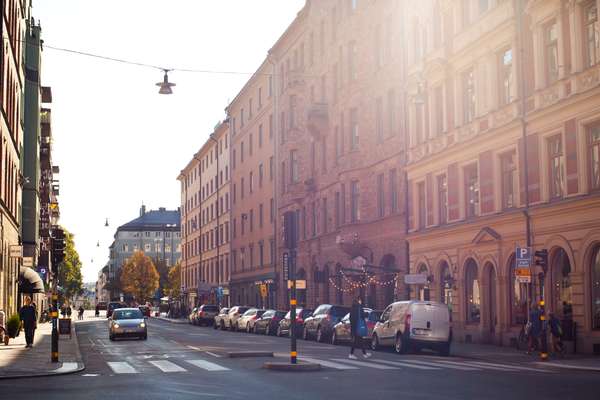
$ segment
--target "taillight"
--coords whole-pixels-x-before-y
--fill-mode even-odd
[[[252,320],[254,320],[258,319],[258,315],[254,315],[252,318]]]
[[[367,321],[367,325],[368,329],[373,329],[375,325],[375,323],[371,321]]]
[[[411,315],[409,314],[407,314],[405,318],[405,331],[411,332],[410,331]]]
[[[329,315],[326,315],[325,319],[329,321],[333,320],[332,319],[331,315],[327,314]]]
[[[296,320],[296,322],[301,323],[303,323],[303,319],[301,317],[297,317]]]
[[[200,312],[199,315],[199,317],[204,317],[204,312]]]

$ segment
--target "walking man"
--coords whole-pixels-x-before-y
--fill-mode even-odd
[[[361,298],[357,297],[353,302],[350,313],[350,320],[352,339],[353,337],[349,358],[352,359],[358,359],[354,354],[355,347],[361,349],[364,357],[367,358],[371,357],[371,353],[366,351],[363,338],[366,334],[366,325],[365,318],[366,316],[363,310]]]
[[[24,327],[26,340],[26,348],[31,348],[33,343],[37,320],[36,310],[34,306],[31,305],[31,297],[26,296],[24,300],[26,304],[20,309],[19,314],[21,322]]]

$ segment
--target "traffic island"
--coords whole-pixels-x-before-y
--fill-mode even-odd
[[[230,358],[239,358],[260,357],[274,357],[274,356],[273,352],[263,351],[242,351],[238,352],[228,352],[227,355]]]
[[[295,364],[292,364],[288,362],[267,362],[263,364],[263,368],[270,370],[277,371],[302,372],[306,372],[317,371],[321,370],[321,365],[316,363],[302,362],[301,361]]]

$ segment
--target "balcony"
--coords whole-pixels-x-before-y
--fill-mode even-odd
[[[307,110],[307,130],[313,137],[317,139],[324,135],[328,127],[329,116],[328,115],[328,103],[312,103]]]

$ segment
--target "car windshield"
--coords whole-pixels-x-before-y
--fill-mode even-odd
[[[220,314],[227,314],[229,310],[228,308],[223,308],[222,310],[221,308]]]
[[[213,305],[205,305],[201,307],[202,309],[202,311],[211,312],[216,312],[218,310],[217,306]]]
[[[243,314],[244,313],[250,309],[249,307],[239,307],[238,310],[238,312]]]
[[[123,309],[125,310],[116,310],[113,315],[113,319],[117,320],[138,319],[142,319],[143,317],[141,311],[138,309],[131,310],[127,309]]]
[[[284,318],[286,316],[286,312],[284,311],[276,311],[276,314],[275,312],[276,317],[280,318]]]
[[[372,322],[374,322],[378,321],[381,315],[381,311],[371,311],[369,314],[367,319]]]
[[[256,314],[257,309],[250,309],[246,311],[243,315],[244,316],[248,316]],[[240,312],[242,312],[241,309]]]

